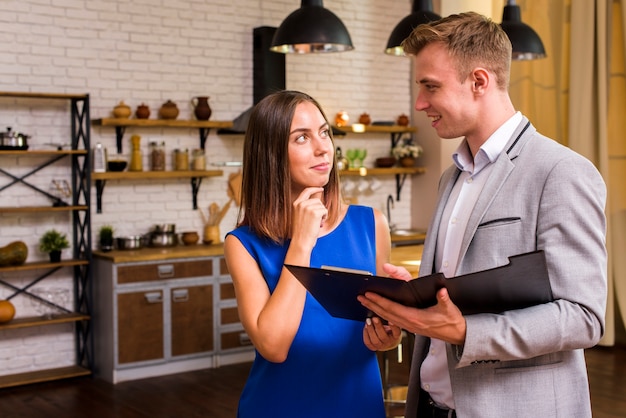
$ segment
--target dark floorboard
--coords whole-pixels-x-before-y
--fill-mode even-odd
[[[235,418],[237,401],[251,364],[246,363],[122,383],[115,385],[93,378],[78,378],[5,389],[0,390],[0,418],[22,417],[105,418],[117,417],[124,418],[165,418],[194,417]],[[626,418],[626,347],[596,347],[587,351],[587,358],[594,418]],[[406,380],[406,363],[396,364],[392,358],[390,370],[390,384],[403,384]]]

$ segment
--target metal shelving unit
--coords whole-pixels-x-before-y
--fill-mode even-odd
[[[72,216],[72,258],[57,263],[45,262],[28,262],[22,265],[0,267],[0,272],[37,272],[25,286],[15,286],[6,279],[0,280],[0,284],[11,289],[13,293],[6,298],[10,299],[20,294],[25,294],[44,303],[49,303],[28,291],[30,288],[60,269],[70,268],[73,272],[74,310],[70,311],[60,306],[51,304],[63,312],[50,318],[37,317],[19,318],[0,325],[0,330],[36,327],[71,322],[75,324],[76,349],[77,360],[75,366],[55,368],[31,372],[0,376],[0,388],[92,374],[93,365],[93,341],[90,324],[92,273],[91,268],[92,262],[90,204],[90,186],[91,182],[89,94],[60,94],[17,92],[0,92],[0,98],[59,100],[70,101],[71,110],[71,150],[1,150],[0,156],[23,157],[44,157],[44,162],[39,164],[27,173],[19,176],[12,174],[6,164],[1,164],[0,173],[13,179],[8,184],[0,188],[0,192],[16,184],[21,184],[51,199],[55,203],[49,206],[9,207],[0,207],[0,213],[21,213],[35,216],[42,213],[67,212]],[[30,183],[28,178],[37,174],[52,164],[66,158],[71,159],[71,204],[66,203],[44,190]]]

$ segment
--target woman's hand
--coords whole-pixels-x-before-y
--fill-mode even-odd
[[[386,351],[395,348],[400,342],[402,337],[401,328],[391,324],[384,325],[381,319],[377,317],[367,318],[363,331],[363,339],[366,347],[373,351]]]
[[[315,244],[326,219],[328,215],[328,211],[321,199],[323,194],[323,187],[308,187],[303,190],[293,203],[292,234],[292,244],[305,246],[312,249]]]

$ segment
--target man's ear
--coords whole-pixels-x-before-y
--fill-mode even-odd
[[[491,80],[491,74],[485,69],[480,67],[476,67],[472,72],[470,76],[472,84],[472,89],[475,94],[484,94],[485,90],[489,87],[489,84]]]

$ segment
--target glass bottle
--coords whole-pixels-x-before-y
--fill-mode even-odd
[[[138,135],[132,135],[130,139],[132,148],[129,169],[129,171],[143,171],[143,159],[142,152],[140,147],[140,143],[141,137]]]
[[[336,153],[337,169],[340,170],[347,170],[349,167],[349,162],[347,158],[343,156],[342,149],[339,147],[336,148]]]

